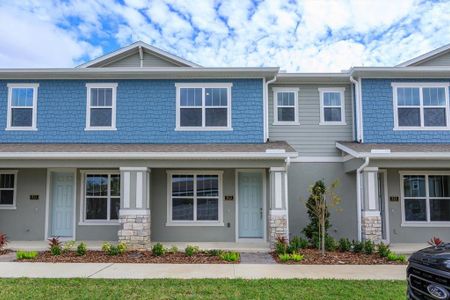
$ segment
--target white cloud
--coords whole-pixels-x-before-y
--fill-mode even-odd
[[[442,45],[450,42],[450,2],[446,1],[434,3],[420,0],[325,0],[301,1],[269,0],[265,1],[237,0],[218,1],[212,0],[127,0],[115,2],[109,0],[27,1],[4,0],[0,5],[0,67],[73,66],[83,58],[88,58],[140,39],[205,66],[278,66],[289,71],[339,71],[355,65],[394,65]]]

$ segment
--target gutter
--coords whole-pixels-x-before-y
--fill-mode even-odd
[[[264,106],[263,112],[264,114],[264,121],[263,119],[264,127],[264,142],[266,142],[269,138],[269,124],[268,109],[269,111],[268,102],[268,98],[269,88],[268,90],[269,84],[274,83],[277,79],[277,75],[275,75],[272,79],[266,82],[265,81],[264,94],[264,100],[263,98]]]
[[[355,101],[356,119],[357,123],[356,126],[357,128],[356,141],[360,143],[363,141],[362,136],[362,111],[361,106],[362,108],[361,97],[361,88],[360,81],[355,80],[353,76],[350,76],[350,81],[354,84],[355,88]],[[353,111],[352,114],[354,113]]]
[[[367,157],[365,157],[365,161],[364,162],[356,171],[356,182],[357,202],[357,237],[358,241],[362,241],[362,231],[361,224],[362,226],[361,213],[362,204],[361,185],[361,173],[364,168],[368,166],[370,159]]]

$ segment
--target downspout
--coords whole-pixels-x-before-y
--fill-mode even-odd
[[[362,142],[362,135],[361,137],[362,130],[361,119],[362,117],[360,113],[361,112],[360,107],[361,106],[360,99],[361,99],[360,94],[360,88],[359,81],[355,80],[353,76],[350,76],[350,81],[354,84],[355,88],[355,111],[352,113],[356,113],[356,141],[358,142]]]
[[[356,171],[356,184],[357,204],[357,237],[358,241],[362,241],[362,231],[361,226],[362,222],[361,217],[362,199],[361,190],[361,173],[364,168],[368,166],[370,160],[369,157],[365,157],[365,161],[364,162]]]
[[[270,80],[265,82],[265,85],[263,93],[264,93],[263,98],[264,105],[263,109],[264,117],[263,121],[264,125],[264,142],[267,142],[269,138],[269,129],[268,104],[268,94],[269,92],[268,87],[269,85],[277,80],[277,76],[275,75],[273,79]]]

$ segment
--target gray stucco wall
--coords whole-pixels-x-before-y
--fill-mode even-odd
[[[354,173],[344,173],[343,163],[291,163],[288,174],[289,194],[289,224],[290,236],[299,235],[304,227],[309,223],[309,220],[305,203],[309,195],[309,188],[318,180],[323,179],[328,186],[335,180],[338,179],[340,184],[336,191],[337,195],[341,197],[341,204],[335,208],[329,208],[332,227],[329,232],[333,237],[338,238],[345,237],[351,239],[357,239],[356,206],[356,190],[355,177]]]
[[[43,240],[45,228],[45,209],[46,187],[46,169],[18,169],[17,180],[16,210],[0,210],[0,232],[6,233],[10,240]],[[30,195],[39,195],[39,200],[30,200]]]
[[[401,201],[393,202],[389,201],[388,205],[389,217],[390,237],[391,243],[425,243],[434,236],[438,236],[445,241],[450,241],[450,228],[446,227],[402,227],[401,224],[402,220],[401,211]],[[387,173],[388,175],[388,196],[396,196],[400,198],[400,177],[399,173],[400,169],[388,169]]]
[[[330,84],[307,84],[272,85],[269,89],[269,105],[268,109],[269,115],[269,139],[275,141],[286,141],[296,149],[300,156],[338,156],[339,153],[335,145],[337,141],[351,141],[353,137],[351,86],[347,85],[330,83]],[[345,117],[346,125],[319,125],[320,119],[320,99],[319,88],[328,88],[331,87],[345,87]],[[299,88],[298,99],[298,112],[300,125],[273,125],[274,119],[274,113],[273,92],[272,87],[294,87]]]

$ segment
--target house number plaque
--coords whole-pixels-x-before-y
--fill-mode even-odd
[[[225,196],[225,201],[233,201],[234,200],[234,196]]]
[[[39,200],[39,195],[30,195],[29,199],[32,200]]]

